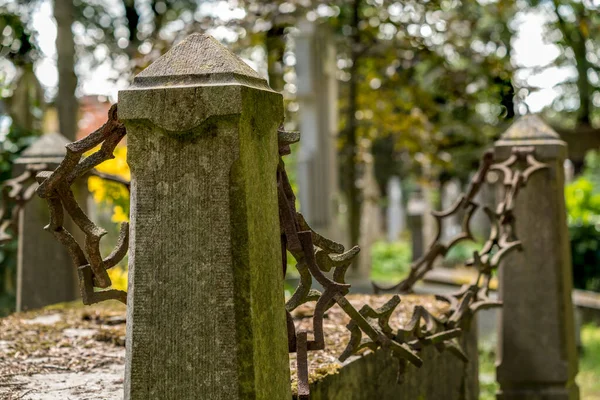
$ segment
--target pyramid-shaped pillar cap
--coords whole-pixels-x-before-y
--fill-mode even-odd
[[[202,34],[193,34],[179,43],[135,77],[132,87],[119,92],[119,119],[125,123],[131,120],[146,120],[172,134],[188,132],[200,126],[208,119],[242,114],[250,108],[264,112],[269,104],[281,103],[281,95],[270,89],[266,81],[242,60],[212,37]],[[270,94],[261,98],[262,105],[255,104],[257,99],[250,102],[244,101],[250,93],[255,91],[265,92]]]
[[[34,142],[21,153],[20,157],[15,160],[16,165],[17,164],[57,163],[61,163],[66,154],[66,145],[70,143],[68,139],[59,133],[45,133],[34,141]]]
[[[135,77],[131,89],[144,88],[178,86],[187,86],[235,84],[239,84],[261,88],[270,89],[266,81],[255,71],[241,59],[211,36],[198,33],[189,36],[180,42]]]
[[[543,121],[541,117],[535,114],[529,114],[521,117],[508,128],[501,136],[501,140],[511,141],[530,140],[539,140],[548,139],[553,140],[560,139],[560,136],[547,124]]]
[[[566,153],[566,143],[560,139],[559,134],[543,121],[541,117],[534,114],[522,116],[505,131],[495,145],[497,155],[505,152],[497,152],[502,149],[510,149],[516,147],[531,146],[535,146],[537,155],[546,158],[565,157]]]

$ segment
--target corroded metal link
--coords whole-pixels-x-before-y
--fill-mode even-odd
[[[31,164],[26,166],[25,171],[17,177],[5,181],[0,188],[2,196],[2,202],[0,206],[0,244],[10,241],[18,235],[18,219],[20,212],[25,205],[33,196],[38,186],[35,179],[37,173],[47,168],[47,164]]]
[[[25,171],[17,177],[4,181],[0,188],[1,193],[0,214],[0,244],[6,243],[14,238],[18,233],[18,217],[20,212],[23,208],[34,196],[39,185],[36,176],[48,168],[47,164],[41,163],[27,165]],[[84,177],[95,176],[106,181],[114,182],[123,185],[129,192],[130,182],[118,176],[100,172],[96,170],[92,170]],[[40,176],[50,176],[44,174]]]
[[[325,238],[312,230],[295,206],[296,199],[287,175],[282,157],[291,153],[290,144],[299,141],[299,133],[278,131],[280,161],[277,170],[277,182],[283,274],[288,262],[287,251],[296,260],[301,282],[285,305],[289,352],[297,352],[298,384],[298,398],[309,399],[308,364],[308,352],[323,349],[325,345],[323,319],[327,310],[336,304],[351,318],[347,327],[351,333],[349,343],[339,359],[344,360],[364,349],[388,348],[398,361],[398,380],[402,381],[407,362],[420,367],[423,362],[419,355],[423,347],[433,344],[439,351],[447,350],[461,359],[467,359],[457,340],[470,323],[473,314],[478,310],[501,305],[488,298],[491,275],[506,254],[521,247],[515,235],[513,209],[519,192],[533,174],[547,167],[535,159],[533,148],[516,148],[508,160],[494,165],[492,152],[485,153],[480,168],[474,176],[466,193],[448,210],[434,213],[439,231],[425,255],[413,263],[408,278],[391,288],[375,287],[376,291],[391,290],[402,292],[411,292],[414,284],[433,268],[438,258],[446,255],[450,248],[464,240],[473,240],[469,221],[480,206],[474,200],[491,170],[502,174],[506,194],[496,209],[483,208],[492,225],[490,237],[479,252],[468,262],[479,272],[476,281],[450,296],[436,296],[438,300],[447,301],[449,310],[437,318],[422,307],[416,307],[408,324],[394,332],[389,325],[389,319],[401,300],[398,295],[376,310],[365,304],[359,311],[346,297],[350,288],[345,279],[346,271],[361,250],[356,246],[347,251],[340,244]],[[121,179],[103,175],[93,169],[103,161],[114,157],[113,150],[126,133],[124,126],[117,119],[117,107],[112,106],[106,125],[84,138],[67,146],[67,156],[54,172],[40,172],[37,176],[39,184],[36,192],[49,203],[51,221],[46,228],[67,248],[78,271],[82,295],[85,305],[113,298],[126,303],[126,292],[114,290],[95,291],[94,287],[107,288],[111,283],[106,270],[117,264],[128,253],[128,225],[123,223],[117,246],[106,259],[100,255],[99,242],[105,231],[88,219],[76,202],[70,187],[75,180],[83,176],[94,175],[125,184]],[[296,329],[291,312],[306,302],[316,302],[312,323],[313,340],[308,340],[308,331]],[[440,231],[444,220],[459,213],[463,214],[462,231],[443,244]],[[86,235],[84,250],[63,225],[65,210]],[[3,190],[3,195],[19,192],[20,177]],[[324,288],[322,293],[311,288],[313,278]],[[83,154],[99,145],[100,149],[83,160]],[[333,271],[332,279],[323,273]],[[515,167],[525,164],[525,168],[520,170]]]
[[[86,174],[87,177],[95,176],[105,181],[119,184],[123,186],[130,192],[130,188],[131,184],[129,180],[123,178],[117,175],[101,172],[95,169],[93,169]]]
[[[296,261],[300,279],[298,287],[286,304],[289,352],[298,352],[298,379],[299,397],[308,398],[308,352],[324,348],[323,318],[326,311],[336,303],[350,318],[347,328],[350,332],[350,340],[339,359],[343,361],[365,349],[375,350],[381,348],[389,349],[398,360],[398,381],[402,381],[407,362],[420,367],[423,362],[418,354],[424,346],[433,345],[440,351],[447,350],[465,362],[466,356],[457,340],[469,326],[474,313],[481,309],[496,307],[502,303],[488,299],[491,275],[506,254],[520,248],[521,244],[514,236],[514,216],[512,212],[519,192],[531,176],[547,166],[534,159],[533,148],[516,148],[510,158],[502,163],[494,164],[493,152],[489,151],[484,154],[480,168],[473,177],[467,191],[447,210],[432,213],[437,223],[437,233],[427,252],[412,264],[409,276],[398,284],[385,289],[374,284],[376,292],[393,290],[401,293],[412,292],[413,286],[431,270],[440,257],[444,257],[453,246],[465,240],[474,240],[470,227],[471,219],[480,205],[474,201],[491,170],[502,174],[506,193],[495,211],[483,208],[492,225],[490,237],[468,263],[479,271],[476,281],[450,296],[440,295],[435,298],[449,303],[449,310],[437,318],[420,306],[415,307],[410,322],[396,332],[389,327],[389,318],[401,300],[396,295],[376,311],[366,304],[358,311],[345,296],[351,287],[345,283],[345,272],[359,252],[358,246],[345,252],[343,246],[319,235],[311,229],[295,207],[295,197],[287,176],[284,161],[280,159],[277,176],[282,251],[288,250]],[[314,340],[306,340],[307,331],[297,331],[290,313],[299,306],[310,301],[317,301],[312,319]],[[458,214],[463,214],[462,231],[446,242],[442,242],[441,230],[444,220]],[[286,132],[280,129],[280,158],[290,153],[289,143],[299,140],[298,134]],[[323,293],[311,289],[313,277],[325,288]],[[333,270],[333,280],[322,274]],[[514,168],[520,163],[526,165],[522,171]],[[283,269],[285,274],[287,257],[283,256]]]
[[[105,259],[100,252],[100,240],[106,234],[105,230],[91,221],[79,206],[70,187],[75,180],[92,175],[129,186],[128,182],[108,174],[99,173],[94,168],[105,160],[114,158],[113,151],[126,133],[125,126],[118,120],[117,106],[113,105],[109,111],[107,122],[100,128],[81,140],[68,144],[65,158],[54,171],[43,171],[37,174],[39,186],[36,191],[39,196],[47,201],[50,211],[50,223],[44,228],[52,233],[58,241],[66,247],[78,272],[80,288],[84,304],[91,304],[110,299],[126,302],[126,292],[111,289],[97,292],[94,287],[105,289],[112,285],[107,270],[116,265],[126,256],[129,242],[127,222],[121,225],[121,232],[115,249]],[[84,247],[81,246],[64,226],[64,214],[65,210],[77,226],[85,234]],[[99,145],[100,148],[84,159],[84,153],[91,151]]]

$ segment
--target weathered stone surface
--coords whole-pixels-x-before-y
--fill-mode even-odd
[[[516,225],[516,236],[522,241],[523,251],[510,253],[502,263],[500,273],[500,296],[504,303],[499,334],[499,365],[496,378],[502,387],[497,399],[506,400],[578,399],[578,389],[574,382],[577,371],[577,360],[572,299],[571,259],[566,219],[564,192],[564,173],[563,164],[566,153],[566,146],[553,131],[536,116],[526,116],[517,121],[495,145],[496,156],[500,160],[508,159],[514,146],[534,146],[536,159],[549,164],[549,169],[535,174],[519,194],[515,209]]]
[[[98,399],[122,399],[125,356],[124,342],[125,328],[125,306],[113,300],[86,307],[78,301],[0,318],[0,398],[31,400]],[[350,334],[345,326],[349,321],[347,316],[337,305],[328,310],[324,325],[326,345],[324,350],[309,352],[310,379],[314,381],[312,388],[315,396],[331,395],[328,399],[350,392],[344,399],[379,399],[379,393],[386,394],[387,398],[413,400],[421,398],[432,400],[461,398],[476,399],[477,354],[475,336],[468,333],[464,347],[472,362],[466,365],[448,352],[439,354],[433,348],[422,352],[426,364],[420,369],[408,368],[406,382],[400,385],[396,384],[396,362],[382,353],[372,354],[356,358],[343,367],[337,359],[348,342]],[[447,303],[438,301],[431,295],[402,295],[402,301],[389,321],[394,330],[406,323],[417,305],[423,306],[434,315],[439,315],[447,309]],[[388,301],[391,295],[368,296],[364,295],[348,295],[349,301],[357,308],[367,303],[376,308]],[[304,330],[312,325],[310,316],[314,310],[314,302],[295,309],[295,322]],[[292,388],[296,385],[296,359],[294,352],[288,356],[292,375]],[[451,395],[464,393],[466,397],[447,397],[446,392]],[[209,399],[202,393],[195,398]],[[465,390],[455,391],[462,384]],[[360,381],[361,391],[356,390]],[[290,396],[281,398],[287,400]]]
[[[412,249],[412,259],[415,260],[419,259],[423,254],[428,243],[425,243],[424,232],[424,214],[426,210],[425,202],[420,192],[410,194],[407,206],[407,225],[411,233]]]
[[[336,56],[335,41],[328,25],[303,19],[296,24],[298,29],[294,40],[295,44],[297,81],[298,121],[302,137],[299,144],[297,159],[297,181],[299,189],[297,195],[302,206],[302,213],[309,225],[321,234],[336,241],[347,242],[347,232],[339,227],[335,217],[339,194],[338,187],[336,152],[336,139],[338,131],[338,81],[336,77]]]
[[[479,396],[477,338],[475,328],[461,337],[461,343],[470,361],[465,363],[448,352],[439,353],[434,347],[427,347],[421,353],[425,364],[420,368],[408,366],[403,383],[397,383],[397,362],[388,352],[381,350],[350,361],[334,374],[327,375],[311,384],[311,400],[473,400],[477,400]]]
[[[78,297],[78,288],[76,270],[65,248],[49,233],[42,229],[50,220],[48,207],[46,201],[34,195],[21,211],[19,218],[19,231],[17,263],[17,311],[27,310],[39,308],[56,303],[74,300]],[[46,133],[29,146],[15,162],[13,175],[17,176],[24,172],[28,164],[47,164],[49,169],[55,169],[65,156],[66,152],[65,146],[69,141],[58,133]],[[74,189],[78,198],[84,200],[87,196],[87,190],[85,182],[81,184],[75,184]],[[71,231],[77,232],[72,221],[67,217],[67,225]]]
[[[278,161],[277,128],[283,119],[282,96],[272,91],[239,59],[207,35],[194,34],[183,41],[136,78],[131,89],[119,92],[119,118],[126,124],[128,132],[128,160],[132,173],[130,258],[125,399],[282,399],[290,397],[289,375],[275,175]]]

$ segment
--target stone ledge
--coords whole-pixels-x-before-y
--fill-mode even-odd
[[[117,302],[107,302],[87,307],[78,302],[50,306],[41,310],[14,314],[0,320],[0,398],[31,400],[50,400],[98,398],[112,400],[123,399],[125,306]],[[371,352],[351,358],[343,365],[337,360],[347,343],[350,334],[345,327],[349,319],[338,306],[330,309],[324,322],[327,346],[325,350],[309,353],[312,400],[411,399],[461,399],[476,400],[478,391],[477,376],[477,342],[474,332],[467,333],[462,340],[463,347],[472,361],[466,365],[448,352],[439,353],[433,348],[423,349],[424,366],[419,369],[409,366],[402,384],[396,384],[396,361],[383,351]],[[402,301],[390,321],[391,327],[396,328],[406,323],[416,305],[422,305],[434,314],[443,312],[446,305],[430,296],[402,295]],[[359,307],[366,302],[376,308],[387,301],[391,296],[349,295],[350,302]],[[296,324],[304,328],[310,328],[312,311],[311,306],[303,306],[295,311]],[[296,378],[295,354],[291,354],[292,386]]]
[[[347,343],[350,335],[345,325],[350,321],[339,307],[335,306],[328,311],[324,324],[326,345],[325,351],[309,352],[309,378],[311,390],[311,400],[439,400],[477,400],[479,396],[477,339],[475,329],[465,333],[461,339],[462,346],[471,361],[465,364],[449,352],[439,353],[434,347],[426,347],[420,354],[425,364],[420,368],[408,366],[402,383],[397,383],[397,361],[386,351],[369,352],[353,357],[342,364],[337,359]],[[442,313],[447,307],[446,303],[436,301],[433,296],[419,295],[401,295],[401,302],[390,320],[390,327],[396,329],[408,322],[415,306],[419,304],[435,315]],[[382,306],[392,295],[348,295],[350,302],[359,309],[366,302],[374,308]],[[312,313],[311,307],[303,306],[295,311],[296,324],[310,329],[310,318],[303,318]],[[293,392],[296,393],[295,353],[291,358]]]

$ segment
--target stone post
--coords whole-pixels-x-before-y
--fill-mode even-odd
[[[411,233],[412,247],[412,261],[419,259],[424,253],[425,246],[428,245],[424,239],[424,214],[427,207],[420,191],[410,193],[407,205],[407,222],[408,228]]]
[[[298,24],[298,33],[295,37],[297,83],[298,117],[302,137],[298,155],[298,183],[300,190],[298,194],[302,213],[312,228],[329,237],[342,242],[347,239],[336,226],[336,203],[338,195],[336,151],[336,136],[338,132],[338,81],[336,77],[336,54],[333,36],[325,25],[303,19]]]
[[[78,283],[76,270],[65,248],[52,236],[42,229],[50,220],[49,213],[46,202],[37,196],[33,196],[22,209],[19,216],[19,225],[17,265],[16,311],[22,311],[39,308],[52,304],[74,300],[78,298]],[[13,173],[16,177],[26,171],[27,165],[36,164],[46,164],[48,170],[54,170],[63,159],[66,153],[65,145],[70,142],[62,135],[55,133],[48,133],[43,135],[22,152],[21,156],[15,160]],[[84,182],[74,186],[76,196],[81,197],[87,196],[87,189]]]
[[[454,205],[461,194],[461,187],[460,180],[456,178],[453,178],[441,186],[441,209],[444,210],[450,209]],[[442,239],[447,241],[454,237],[462,231],[461,222],[461,216],[455,214],[445,219],[442,225]]]
[[[278,157],[277,129],[283,120],[283,96],[272,91],[261,77],[241,60],[211,37],[194,33],[136,76],[130,89],[119,92],[119,117],[128,129],[128,160],[132,173],[129,283],[127,321],[125,399],[193,400],[198,399],[287,399],[291,397],[276,184]]]
[[[372,256],[371,249],[376,242],[383,237],[382,226],[382,219],[380,201],[381,197],[379,187],[375,178],[374,169],[374,160],[372,155],[368,146],[363,146],[363,150],[362,158],[364,162],[364,169],[362,183],[361,187],[363,196],[363,200],[361,222],[360,246],[361,250],[359,257],[358,270],[352,271],[351,280],[365,281],[369,281],[372,265]]]
[[[577,360],[572,299],[572,268],[564,198],[564,161],[567,154],[567,147],[557,134],[537,116],[525,116],[512,125],[495,145],[495,153],[498,161],[507,160],[515,147],[534,147],[537,160],[547,164],[549,168],[533,175],[523,190],[519,192],[515,207],[516,235],[522,242],[523,250],[514,252],[507,256],[500,267],[500,296],[504,303],[500,320],[497,379],[501,386],[496,398],[503,400],[574,400],[579,398],[579,392],[574,380],[577,372]]]
[[[386,212],[387,218],[386,224],[387,232],[387,238],[388,242],[396,242],[405,228],[405,213],[403,203],[401,180],[398,176],[392,176],[388,181],[387,185],[388,203]]]

